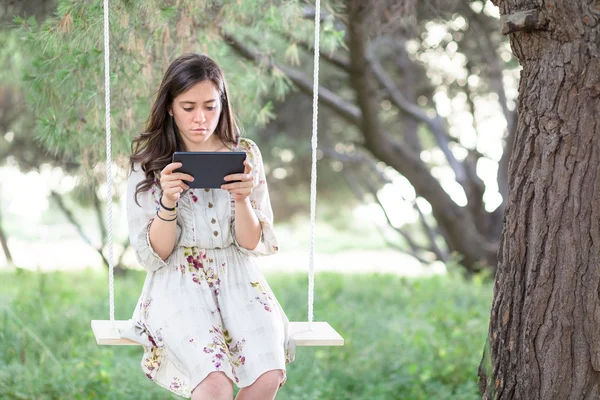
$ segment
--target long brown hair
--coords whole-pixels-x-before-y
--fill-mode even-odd
[[[176,151],[186,151],[185,146],[173,118],[169,114],[169,110],[175,97],[186,91],[198,83],[209,80],[213,83],[219,93],[222,108],[218,123],[214,132],[223,143],[237,144],[240,136],[240,131],[230,104],[226,81],[220,67],[210,58],[204,54],[188,53],[177,58],[168,68],[163,78],[150,114],[147,120],[145,132],[132,140],[130,161],[132,171],[135,164],[139,164],[146,175],[146,179],[137,184],[135,195],[136,203],[138,193],[149,190],[162,169],[171,162],[172,154]]]

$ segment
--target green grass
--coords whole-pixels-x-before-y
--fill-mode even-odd
[[[326,320],[346,338],[345,347],[298,348],[296,361],[288,366],[288,382],[280,391],[277,399],[369,399],[479,399],[477,388],[477,371],[487,330],[492,284],[446,276],[422,279],[408,279],[387,275],[351,275],[321,274],[317,276],[315,314],[317,320]],[[45,274],[19,270],[0,274],[0,399],[155,399],[178,398],[148,380],[140,370],[141,347],[96,346],[90,326],[90,319],[108,319],[106,276],[92,271]],[[306,275],[268,275],[268,280],[291,320],[306,320]],[[143,274],[136,272],[116,280],[116,319],[129,319],[143,283]]]

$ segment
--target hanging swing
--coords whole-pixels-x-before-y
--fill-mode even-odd
[[[326,322],[313,322],[314,285],[314,265],[316,182],[317,120],[318,112],[318,83],[319,59],[320,0],[316,0],[314,44],[313,105],[312,134],[312,159],[310,209],[310,243],[309,266],[308,305],[308,322],[290,322],[289,329],[290,336],[294,339],[297,346],[343,346],[345,340]],[[92,320],[91,325],[98,345],[139,345],[139,343],[121,337],[120,332],[127,328],[131,321],[114,319],[114,273],[112,235],[112,198],[111,151],[110,104],[109,24],[108,13],[109,0],[104,0],[104,42],[106,129],[106,144],[107,204],[107,229],[109,273],[109,288],[110,320]]]

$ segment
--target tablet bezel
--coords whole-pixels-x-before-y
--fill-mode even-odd
[[[222,179],[227,175],[244,172],[244,166],[243,162],[247,156],[245,152],[241,151],[228,151],[224,152],[173,152],[172,161],[182,163],[182,167],[175,170],[174,172],[183,172],[191,175],[195,178],[193,182],[183,181],[192,189],[198,189],[202,188],[215,189],[220,189],[221,185],[228,183],[237,182],[232,180],[227,182]]]

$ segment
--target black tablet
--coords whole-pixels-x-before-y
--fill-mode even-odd
[[[173,162],[181,162],[183,166],[175,171],[189,174],[194,177],[194,182],[186,182],[190,188],[219,188],[226,183],[236,182],[234,181],[225,182],[224,177],[231,174],[240,173],[244,173],[244,165],[243,163],[246,158],[246,152],[175,152],[173,155]]]

